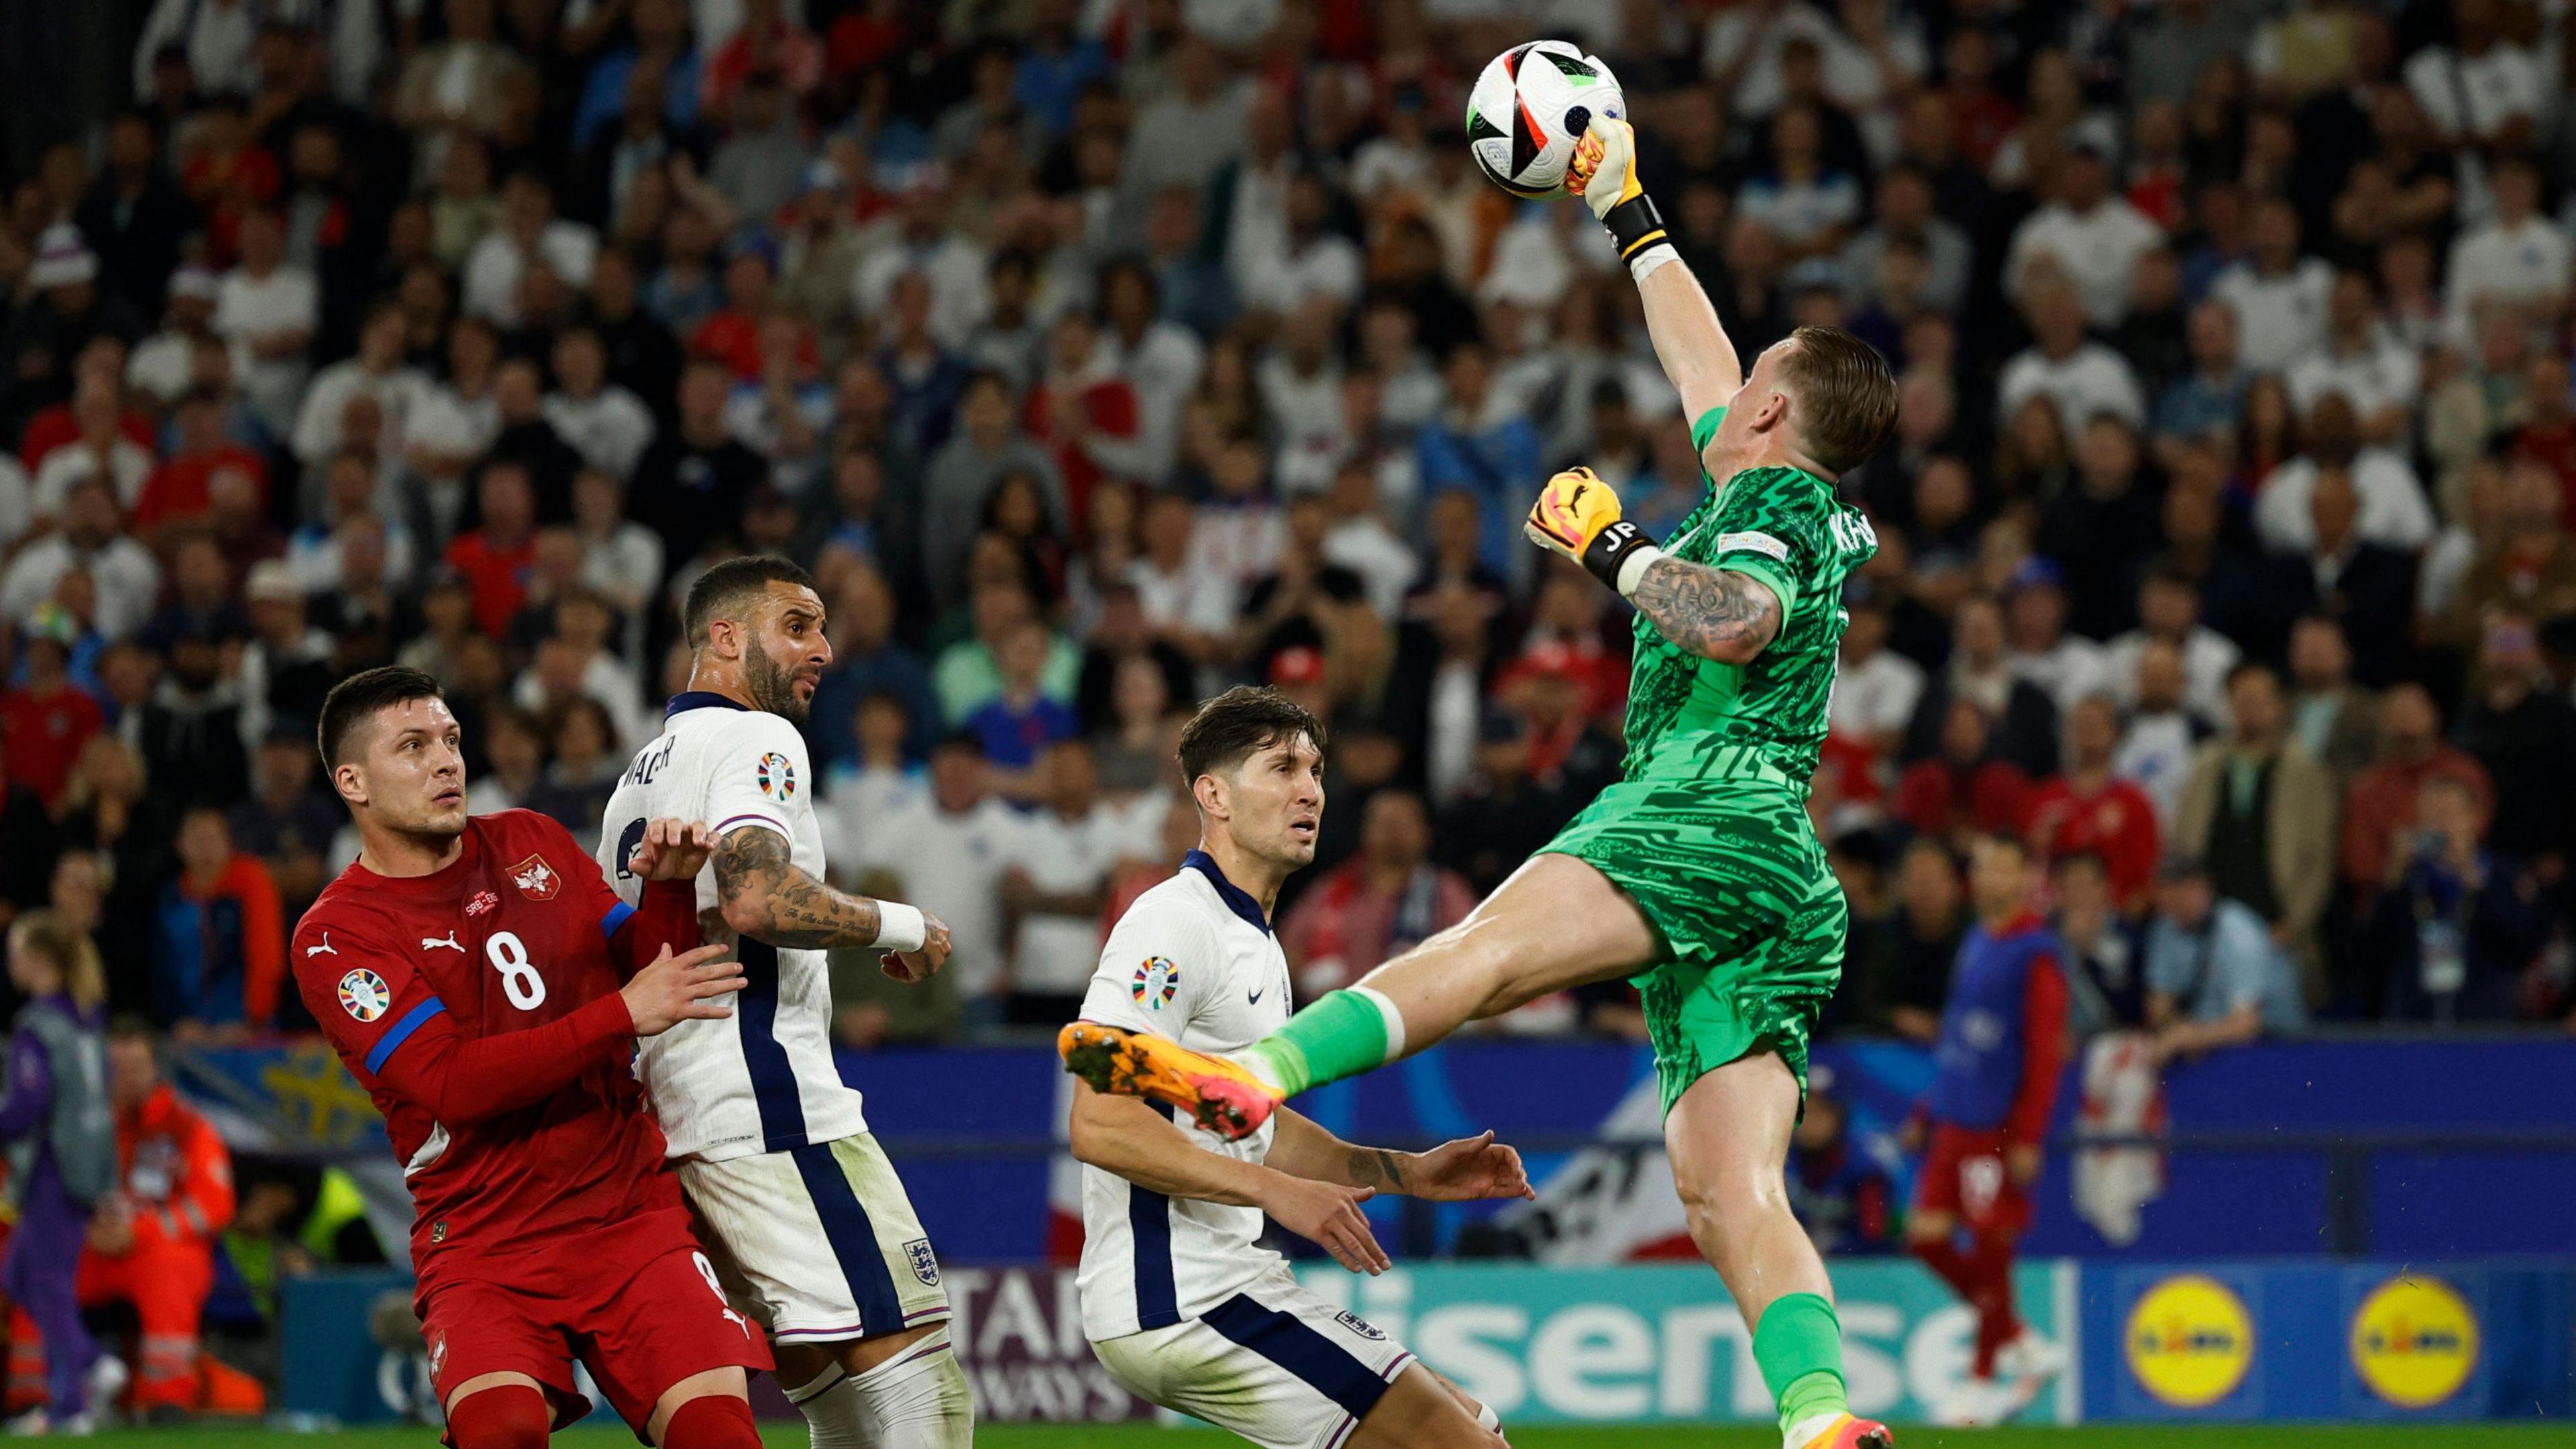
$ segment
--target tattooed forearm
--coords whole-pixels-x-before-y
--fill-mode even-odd
[[[1382,1148],[1353,1147],[1348,1156],[1349,1186],[1366,1187],[1388,1192],[1402,1192],[1406,1190],[1405,1180],[1398,1155]]]
[[[791,863],[788,842],[772,830],[748,827],[725,836],[713,853],[722,919],[736,932],[776,947],[815,949],[870,946],[880,933],[880,911],[875,900],[848,895],[816,879]]]
[[[1633,588],[1632,601],[1666,638],[1690,654],[1733,664],[1748,663],[1777,636],[1781,621],[1778,599],[1769,588],[1745,574],[1688,562],[1668,556],[1653,560]]]

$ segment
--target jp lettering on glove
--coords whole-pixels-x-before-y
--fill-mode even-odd
[[[1554,475],[1543,488],[1525,521],[1524,533],[1532,542],[1579,562],[1598,579],[1627,597],[1653,560],[1663,555],[1658,543],[1634,522],[1623,519],[1617,493],[1588,468],[1577,466]]]

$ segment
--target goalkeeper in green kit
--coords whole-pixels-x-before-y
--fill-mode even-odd
[[[1782,1167],[1803,1099],[1808,1037],[1841,972],[1847,907],[1805,810],[1844,625],[1841,585],[1877,548],[1866,518],[1839,503],[1833,481],[1884,443],[1897,413],[1895,380],[1877,352],[1841,329],[1803,328],[1755,359],[1749,375],[1634,174],[1633,136],[1624,121],[1600,119],[1580,143],[1569,181],[1608,229],[1637,283],[1656,353],[1688,413],[1710,490],[1669,540],[1658,542],[1624,519],[1615,493],[1585,468],[1546,481],[1524,528],[1531,541],[1576,560],[1637,609],[1624,774],[1462,922],[1313,1005],[1231,1060],[1202,1055],[1159,1037],[1076,1021],[1059,1038],[1068,1069],[1099,1090],[1165,1101],[1229,1138],[1255,1130],[1281,1099],[1423,1050],[1465,1024],[1579,984],[1628,976],[1642,994],[1665,1105],[1665,1141],[1693,1239],[1732,1293],[1752,1331],[1752,1352],[1778,1405],[1786,1449],[1886,1449],[1888,1430],[1849,1413],[1828,1275],[1787,1204]]]

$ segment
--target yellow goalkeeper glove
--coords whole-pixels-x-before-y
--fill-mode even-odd
[[[1667,247],[1653,262],[1672,259],[1666,227],[1654,202],[1645,193],[1636,175],[1634,133],[1626,121],[1616,117],[1599,117],[1591,122],[1570,160],[1567,189],[1581,197],[1612,236],[1619,256],[1639,279],[1653,266],[1639,267],[1660,243]]]
[[[1546,483],[1525,521],[1524,535],[1541,546],[1576,561],[1623,596],[1631,592],[1647,566],[1663,551],[1638,525],[1621,517],[1621,504],[1614,490],[1588,468],[1579,466],[1557,473]]]

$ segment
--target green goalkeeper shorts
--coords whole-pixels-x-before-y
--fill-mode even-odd
[[[1666,959],[1630,979],[1640,991],[1666,1112],[1702,1074],[1764,1048],[1778,1052],[1799,1079],[1803,1107],[1809,1037],[1840,976],[1847,925],[1846,903],[1805,810],[1806,793],[1748,751],[1727,751],[1716,760],[1699,755],[1688,774],[1659,778],[1650,765],[1646,777],[1609,786],[1543,849],[1589,862],[1635,900],[1664,943]]]

